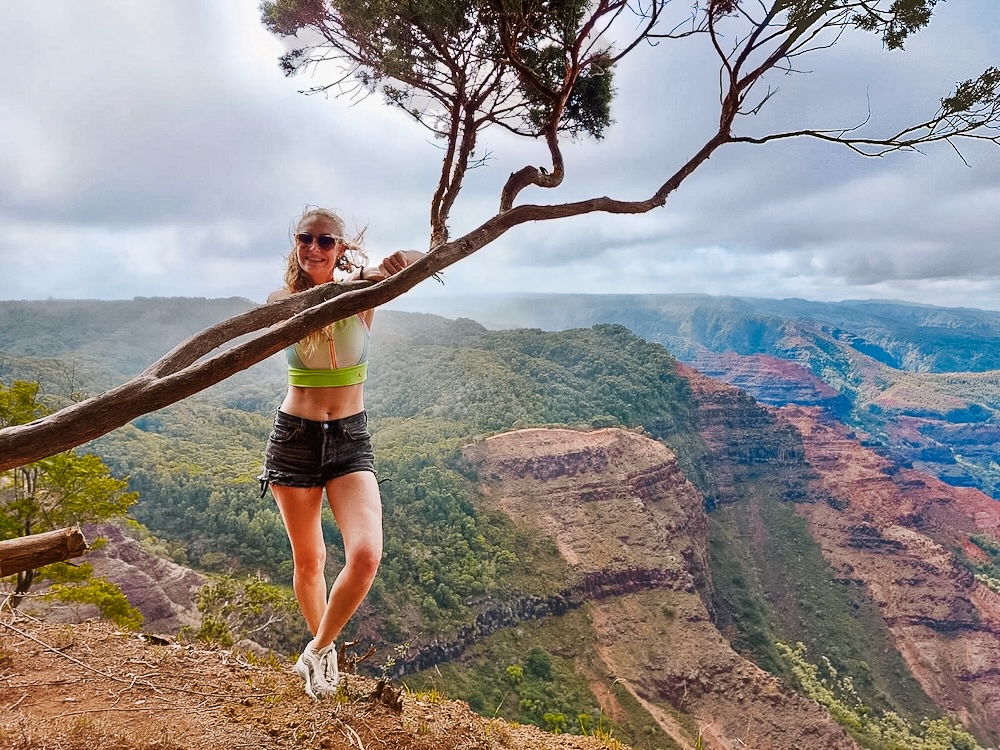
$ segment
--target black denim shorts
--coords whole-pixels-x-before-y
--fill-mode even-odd
[[[324,486],[330,480],[347,474],[364,471],[375,473],[374,456],[367,424],[367,413],[363,412],[337,420],[315,421],[287,414],[279,410],[276,414],[273,428],[266,445],[264,470],[259,477],[262,497],[270,484],[295,487],[311,487]]]

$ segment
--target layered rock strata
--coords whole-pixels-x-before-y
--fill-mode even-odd
[[[93,566],[93,575],[118,585],[130,602],[143,616],[143,630],[150,633],[174,636],[183,626],[198,628],[202,618],[196,607],[196,593],[207,580],[202,574],[161,557],[145,548],[142,543],[128,536],[118,527],[112,524],[83,526],[84,537],[91,541],[100,538],[106,540],[100,547],[87,553],[81,560]],[[33,599],[25,610],[45,615],[50,620],[75,622],[85,618],[99,616],[95,605],[66,606]]]
[[[940,706],[954,715],[983,740],[995,746],[1000,740],[1000,595],[976,580],[954,554],[958,550],[973,560],[980,552],[970,540],[970,535],[981,534],[1000,539],[1000,503],[972,488],[955,488],[918,471],[898,467],[853,439],[842,425],[829,419],[818,409],[785,406],[779,414],[803,434],[807,460],[820,475],[820,483],[836,502],[797,506],[826,557],[842,576],[867,586],[909,668],[927,694]]]
[[[694,582],[707,576],[707,520],[701,494],[685,479],[672,452],[662,444],[636,433],[615,429],[584,433],[550,428],[510,432],[486,440],[468,449],[465,456],[479,465],[485,498],[517,520],[550,536],[575,576],[574,586],[594,576],[611,577],[630,571],[662,571],[648,578],[645,589],[586,599],[597,651],[611,681],[623,685],[680,747],[693,748],[699,735],[703,747],[724,750],[751,746],[780,750],[816,747],[844,749],[857,747],[821,708],[785,688],[780,682],[734,652],[712,623]],[[695,719],[696,734],[678,724],[677,713]],[[613,704],[601,706],[613,716]]]

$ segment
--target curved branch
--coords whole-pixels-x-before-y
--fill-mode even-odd
[[[647,200],[626,201],[603,197],[559,205],[520,205],[498,214],[461,238],[440,246],[397,274],[381,282],[329,283],[259,307],[212,326],[181,343],[135,378],[107,392],[75,404],[28,424],[12,426],[0,430],[0,472],[77,446],[105,434],[142,415],[184,399],[262,361],[314,331],[337,320],[387,302],[490,243],[517,225],[591,213],[640,214],[664,205],[667,195],[727,140],[721,134],[707,144]],[[263,328],[268,329],[257,336],[205,359],[206,355],[228,342]]]
[[[547,138],[550,148],[550,152],[555,167],[552,173],[544,175],[539,168],[531,165],[526,166],[515,172],[511,173],[502,190],[499,209],[501,213],[510,210],[517,195],[524,189],[530,185],[549,188],[557,187],[562,182],[564,174],[563,162],[557,139],[553,138]]]
[[[327,284],[276,302],[261,306],[207,329],[182,343],[135,378],[102,394],[69,406],[42,419],[0,430],[0,472],[69,449],[107,433],[144,414],[166,406],[196,393],[262,361],[313,331],[339,319],[387,301],[418,283],[422,278],[411,272],[407,275],[399,274],[373,286],[362,282],[350,284]],[[203,360],[205,354],[235,338],[271,325],[263,334]],[[291,314],[291,318],[273,325]]]

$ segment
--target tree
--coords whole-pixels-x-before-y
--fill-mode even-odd
[[[528,138],[546,137],[555,168],[545,176],[533,168],[518,178],[554,187],[562,180],[563,166],[558,147],[559,134],[601,136],[610,119],[613,72],[616,56],[611,47],[597,37],[599,30],[627,10],[624,2],[592,4],[586,0],[515,2],[504,0],[486,2],[419,0],[399,4],[352,0],[327,3],[311,0],[266,0],[261,6],[264,25],[275,34],[316,40],[283,55],[280,65],[290,74],[331,61],[338,65],[334,83],[312,87],[310,93],[360,86],[364,90],[380,89],[388,103],[403,110],[445,144],[438,186],[431,200],[431,248],[448,241],[447,220],[475,154],[479,133],[491,124]],[[633,44],[654,26],[660,3],[654,3],[642,30],[636,33]],[[513,184],[503,202],[508,204],[516,190]]]
[[[78,455],[72,452],[61,452],[0,474],[0,540],[123,515],[138,498],[137,493],[126,491],[127,481],[112,477],[107,466],[95,455]],[[39,398],[39,385],[15,380],[9,388],[0,383],[0,426],[5,427],[29,421],[47,412]],[[34,581],[37,571],[30,569],[18,572],[12,605],[17,606]]]
[[[773,78],[802,70],[802,60],[834,46],[846,34],[875,33],[889,52],[901,50],[908,39],[929,24],[938,0],[701,0],[693,4],[656,0],[635,4],[617,0],[411,0],[403,4],[366,0],[263,0],[262,20],[272,32],[292,38],[295,48],[280,61],[288,74],[320,67],[334,71],[331,83],[311,89],[346,94],[377,92],[443,141],[440,178],[431,200],[429,253],[425,258],[385,281],[325,285],[253,310],[212,327],[179,345],[132,381],[31,424],[0,429],[0,471],[81,444],[139,416],[200,391],[268,357],[317,328],[371,306],[383,304],[520,225],[598,212],[636,215],[664,206],[669,197],[722,146],[807,138],[836,143],[869,158],[943,142],[957,151],[964,141],[981,140],[1000,144],[1000,69],[994,67],[957,85],[923,120],[891,133],[868,133],[869,120],[848,128],[811,127],[753,134],[746,126],[773,96]],[[720,90],[717,123],[683,162],[665,173],[644,199],[626,200],[602,195],[597,184],[592,198],[566,203],[518,203],[527,187],[554,189],[565,183],[568,173],[561,146],[562,138],[600,137],[611,119],[613,73],[641,43],[666,47],[683,38],[705,44],[718,58]],[[548,168],[528,165],[510,174],[498,189],[498,209],[463,236],[451,239],[447,225],[469,169],[483,163],[478,136],[489,126],[544,143]],[[266,330],[212,356],[214,350],[262,328]]]
[[[251,640],[270,650],[300,648],[308,632],[293,596],[286,590],[272,584],[258,574],[239,580],[230,576],[220,576],[201,588],[197,595],[197,606],[203,617],[199,630],[188,633],[201,641],[220,644],[227,647],[244,640]]]
[[[64,562],[60,562],[45,568],[45,576],[52,582],[44,598],[71,605],[90,605],[96,607],[103,618],[112,621],[119,627],[130,630],[138,630],[144,619],[142,613],[131,604],[120,587],[103,578],[93,578],[93,566],[89,563],[73,566]]]

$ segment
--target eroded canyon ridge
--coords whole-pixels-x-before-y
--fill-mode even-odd
[[[688,480],[673,451],[644,434],[620,429],[595,430],[529,429],[500,434],[469,447],[464,455],[479,467],[484,503],[551,538],[572,574],[559,595],[485,612],[451,644],[435,643],[416,656],[414,666],[425,669],[443,660],[467,658],[473,644],[501,628],[522,626],[538,617],[557,618],[582,607],[589,632],[582,642],[563,644],[561,652],[572,658],[610,718],[624,720],[626,712],[617,696],[624,690],[679,747],[692,747],[692,721],[707,748],[855,748],[854,742],[818,706],[794,693],[731,646],[724,599],[738,593],[766,598],[792,633],[812,619],[843,617],[838,611],[811,611],[796,587],[825,587],[839,591],[850,618],[867,605],[869,652],[893,650],[874,682],[912,683],[908,690],[959,720],[985,743],[997,743],[1000,722],[1000,596],[975,578],[958,557],[982,557],[971,535],[1000,536],[996,501],[974,489],[953,487],[918,471],[895,466],[818,408],[761,406],[740,391],[680,365],[699,410],[703,448],[700,470],[710,478],[716,494],[709,499]],[[809,537],[793,544],[814,544],[827,578],[792,584],[794,576],[774,516],[786,512],[800,520]],[[742,538],[744,554],[737,584],[712,580],[709,546],[726,533],[723,521],[710,534],[706,500],[714,516],[727,517]],[[885,686],[898,705],[906,693],[894,684]]]

